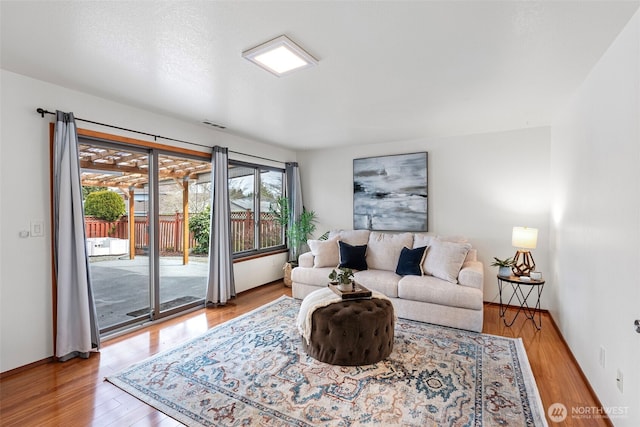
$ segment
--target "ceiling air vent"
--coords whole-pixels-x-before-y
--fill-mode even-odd
[[[221,125],[213,122],[209,120],[206,119],[201,122],[204,124],[215,128],[222,129],[226,129],[226,126]]]

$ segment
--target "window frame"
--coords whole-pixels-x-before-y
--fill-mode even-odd
[[[237,160],[228,159],[228,167],[241,167],[253,169],[253,179],[254,185],[253,206],[254,218],[253,222],[254,242],[254,248],[232,253],[232,260],[238,261],[255,258],[261,256],[277,253],[285,252],[288,250],[287,243],[285,236],[285,227],[282,227],[281,232],[282,244],[265,248],[260,248],[260,216],[261,194],[260,190],[261,180],[261,173],[265,171],[272,171],[282,173],[282,197],[285,197],[286,181],[286,173],[285,169],[267,165]]]

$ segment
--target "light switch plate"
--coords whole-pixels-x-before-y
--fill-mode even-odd
[[[35,221],[31,222],[31,236],[34,237],[40,237],[44,236],[44,223],[41,221]]]

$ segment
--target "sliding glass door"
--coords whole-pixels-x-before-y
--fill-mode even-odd
[[[210,162],[204,158],[160,151],[152,148],[137,147],[81,138],[79,149],[85,213],[86,244],[90,260],[90,271],[101,333],[107,333],[134,324],[155,319],[203,304],[208,268],[208,258],[203,239],[208,239],[208,228],[195,234],[190,226],[190,217],[205,224],[210,211]]]
[[[149,318],[150,285],[149,230],[150,207],[149,198],[149,167],[150,153],[146,150],[125,149],[116,145],[87,141],[80,139],[79,150],[85,217],[86,245],[90,262],[90,270],[100,331],[108,331],[121,326]]]
[[[158,316],[171,314],[202,303],[206,290],[206,283],[208,275],[208,252],[192,253],[191,249],[196,247],[197,241],[190,231],[191,217],[195,218],[199,225],[205,220],[208,224],[210,194],[210,162],[203,161],[164,153],[158,153],[158,227],[159,293],[155,305],[159,310]]]

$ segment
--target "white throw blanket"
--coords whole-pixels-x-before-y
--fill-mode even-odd
[[[313,314],[316,309],[338,302],[343,301],[343,299],[329,288],[325,287],[312,292],[303,299],[296,322],[298,330],[303,337],[308,345],[309,343],[311,332],[311,319]],[[386,296],[374,291],[372,293],[372,298],[386,299],[389,300]]]

